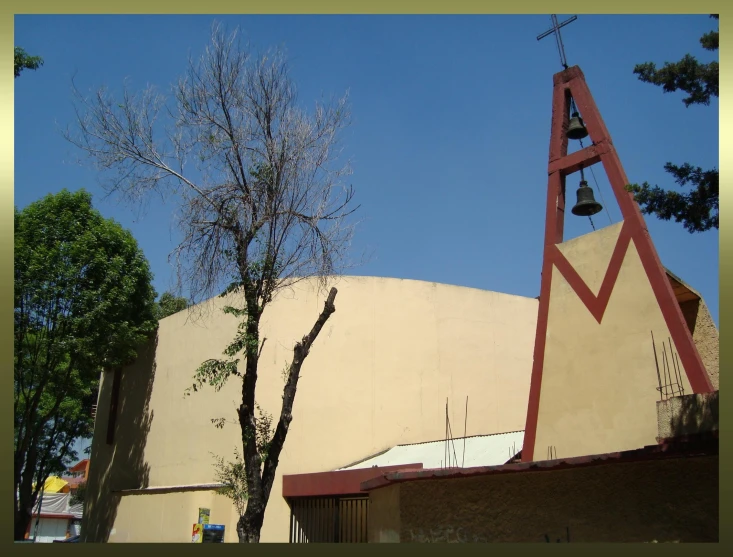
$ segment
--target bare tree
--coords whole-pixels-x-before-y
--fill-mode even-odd
[[[260,318],[278,291],[302,279],[316,279],[325,290],[328,277],[341,272],[354,228],[347,218],[352,212],[353,190],[341,184],[349,165],[339,165],[338,136],[349,120],[346,96],[318,104],[310,113],[298,107],[296,93],[284,55],[279,50],[257,57],[241,46],[235,33],[228,35],[215,25],[210,44],[198,60],[189,60],[187,72],[174,87],[171,103],[151,87],[133,94],[126,84],[121,99],[117,100],[104,88],[85,99],[76,88],[78,129],[65,137],[85,151],[104,176],[111,176],[105,188],[130,200],[141,201],[152,193],[173,196],[179,203],[179,222],[184,237],[174,252],[180,281],[188,287],[193,300],[219,294],[235,301],[223,310],[240,318],[239,328],[223,359],[209,359],[198,368],[191,391],[208,384],[218,390],[232,375],[242,381],[242,401],[238,409],[247,504],[237,525],[240,542],[258,542],[264,514],[287,433],[301,366],[321,329],[335,309],[336,288],[331,289],[324,308],[310,332],[297,343],[287,371],[281,411],[273,432],[255,403],[259,356],[266,339],[260,337]],[[245,358],[240,372],[239,357]]]

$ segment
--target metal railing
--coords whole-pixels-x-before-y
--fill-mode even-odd
[[[290,524],[290,543],[366,543],[368,539],[368,516],[369,498],[364,496],[350,496],[346,497],[313,497],[293,498],[288,501],[291,509]]]

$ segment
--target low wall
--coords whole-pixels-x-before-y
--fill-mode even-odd
[[[197,509],[202,507],[210,509],[210,524],[223,524],[225,528],[224,542],[238,542],[236,527],[238,518],[233,505],[229,499],[212,491],[179,492],[123,495],[120,499],[118,516],[110,533],[108,542],[115,543],[145,542],[150,543],[168,542],[175,543],[191,543],[193,525],[198,521]]]
[[[406,481],[375,489],[371,493],[369,541],[431,542],[718,542],[718,455],[668,458],[573,467],[556,470],[534,470],[450,479]]]
[[[658,434],[658,442],[679,437],[692,436],[717,431],[719,427],[719,390],[712,393],[692,394],[680,396],[657,402]]]

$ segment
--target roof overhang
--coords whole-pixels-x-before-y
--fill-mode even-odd
[[[389,472],[422,470],[423,466],[420,462],[402,465],[366,468],[305,474],[284,475],[282,493],[284,498],[357,495],[364,492],[360,486],[363,482]]]
[[[699,294],[681,279],[669,270],[665,268],[666,273],[673,290],[675,296],[679,304],[690,301],[701,300],[702,298]]]

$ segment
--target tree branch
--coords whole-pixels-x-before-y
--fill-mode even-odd
[[[292,410],[301,368],[304,361],[308,355],[312,345],[318,336],[324,325],[336,309],[334,304],[337,293],[336,287],[331,289],[322,311],[311,330],[300,342],[296,343],[293,352],[293,359],[289,368],[288,378],[283,393],[283,403],[278,423],[272,439],[267,457],[264,464],[262,479],[263,490],[268,498],[271,490],[279,460],[279,456],[282,450],[292,418]]]

